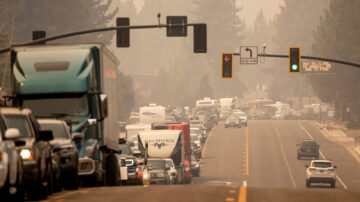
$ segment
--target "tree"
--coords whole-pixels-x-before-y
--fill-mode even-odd
[[[45,30],[48,36],[68,32],[76,31],[86,29],[91,29],[101,27],[105,27],[107,23],[113,20],[114,16],[117,12],[117,8],[112,11],[109,11],[112,0],[108,0],[105,4],[102,0],[79,0],[75,1],[69,0],[61,0],[63,1],[51,0],[46,1],[40,0],[34,0],[30,1],[24,0],[15,0],[11,1],[7,0],[5,6],[8,13],[6,17],[1,19],[2,22],[8,22],[14,19],[14,41],[18,43],[29,41],[32,39],[32,31],[37,30]],[[106,33],[97,33],[59,40],[63,42],[101,42],[105,44],[109,44],[114,32],[110,32]],[[2,27],[2,32],[6,32],[10,27],[9,23],[6,23],[9,25]],[[10,10],[6,8],[14,8]]]
[[[313,33],[320,21],[320,16],[324,14],[324,10],[328,5],[330,0],[319,1],[305,0],[301,1],[293,0],[285,0],[284,5],[280,6],[281,10],[279,14],[276,16],[272,25],[274,30],[272,32],[272,42],[268,50],[269,51],[281,54],[288,54],[288,48],[292,46],[301,46],[301,55],[311,55],[311,44],[314,42]],[[272,70],[268,70],[269,74],[276,80],[277,85],[272,85],[272,87],[277,87],[269,90],[274,92],[277,91],[277,97],[299,96],[301,92],[300,85],[302,79],[300,75],[289,75],[288,70],[288,60],[270,60],[273,62],[267,63]],[[303,88],[310,88],[307,83],[303,82]]]
[[[350,61],[360,61],[360,13],[358,12],[360,9],[360,2],[354,0],[350,1],[342,0],[331,0],[330,6],[321,21],[314,35],[315,39],[312,48],[314,54],[324,57],[335,58]],[[360,73],[359,69],[347,66],[336,64],[332,64],[332,67],[337,75],[308,76],[314,88],[316,93],[320,98],[324,102],[334,103],[338,114],[338,118],[342,118],[346,117],[346,110],[350,108],[352,116],[352,120],[360,122],[360,94],[359,90],[360,84]]]
[[[203,69],[203,72],[209,72],[209,79],[214,87],[214,94],[216,97],[220,97],[228,95],[238,96],[242,96],[243,90],[243,81],[238,76],[239,69],[235,66],[238,64],[234,62],[235,67],[234,70],[234,79],[229,80],[221,79],[220,73],[221,69],[221,63],[220,56],[222,52],[234,52],[239,49],[245,30],[245,23],[239,19],[238,13],[241,12],[241,8],[236,7],[235,0],[221,1],[221,2],[214,0],[205,1],[199,0],[193,0],[194,9],[193,13],[199,22],[203,22],[207,24],[207,37],[208,53],[206,56],[207,61],[204,61],[194,68],[199,68]]]

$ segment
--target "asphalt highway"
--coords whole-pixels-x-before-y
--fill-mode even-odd
[[[149,202],[156,201],[225,201],[229,202],[234,201],[242,202],[275,201],[279,202],[294,201],[360,201],[360,162],[350,153],[349,149],[327,139],[312,121],[268,120],[255,120],[248,123],[248,127],[236,128],[225,128],[222,122],[210,131],[203,152],[203,157],[200,162],[201,166],[200,177],[194,177],[191,185],[151,186],[129,186],[84,188],[74,191],[65,191],[51,195],[47,201],[145,201]],[[310,188],[305,188],[305,165],[309,163],[311,159],[297,160],[296,155],[296,145],[303,139],[313,138],[320,144],[321,158],[331,160],[338,166],[336,188],[332,189],[327,184],[315,184]]]

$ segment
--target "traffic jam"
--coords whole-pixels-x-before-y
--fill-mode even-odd
[[[0,202],[15,201],[145,201],[149,202],[168,201],[180,202],[199,201],[251,202],[324,201],[360,201],[360,59],[360,0],[324,0],[320,1],[302,0],[222,0],[124,0],[88,1],[0,0]]]

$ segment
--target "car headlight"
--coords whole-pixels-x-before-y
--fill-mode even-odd
[[[195,167],[199,167],[199,164],[195,164]]]
[[[32,151],[28,149],[22,149],[20,153],[20,157],[21,156],[23,160],[30,160],[34,159],[34,155]]]
[[[147,180],[151,177],[150,176],[149,174],[145,172],[144,174],[143,172],[143,180]]]

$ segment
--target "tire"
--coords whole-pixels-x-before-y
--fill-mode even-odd
[[[311,187],[311,185],[310,181],[306,180],[306,186],[307,188]]]
[[[77,190],[79,187],[79,179],[77,170],[75,169],[76,170],[69,171],[69,172],[64,174],[64,185],[65,189],[73,190]]]
[[[334,181],[330,183],[330,187],[333,188],[335,188],[336,182]]]
[[[106,184],[110,186],[116,186],[119,184],[120,172],[117,157],[113,154],[107,155],[105,164],[106,165],[105,169],[106,169],[105,173],[106,179]]]

